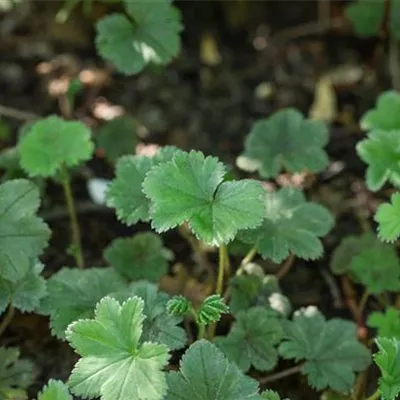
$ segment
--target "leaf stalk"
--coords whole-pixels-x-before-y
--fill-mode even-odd
[[[0,324],[0,336],[2,335],[10,324],[14,316],[15,312],[14,306],[10,305],[5,316]]]

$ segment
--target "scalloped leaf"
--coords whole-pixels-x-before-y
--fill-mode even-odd
[[[145,279],[156,282],[167,272],[168,262],[173,259],[173,253],[162,245],[163,243],[159,235],[150,232],[139,233],[129,238],[120,238],[116,239],[105,249],[104,256],[105,260],[117,270],[122,275],[130,280],[136,280]]]
[[[327,144],[329,139],[328,130],[325,124],[320,121],[305,119],[303,115],[298,110],[291,108],[278,111],[268,118],[257,121],[253,126],[245,141],[245,150],[242,156],[257,162],[256,166],[260,175],[264,178],[276,178],[283,169],[293,173],[308,171],[315,172],[319,172],[323,170],[327,167],[329,162],[327,154],[323,149]]]
[[[117,292],[126,288],[126,284],[118,273],[111,268],[105,268],[75,269],[63,268],[55,274],[47,281],[48,295],[43,300],[41,306],[41,311],[45,314],[50,315],[50,324],[53,334],[61,339],[65,339],[65,331],[69,324],[79,319],[92,317],[96,305],[103,297],[112,293]]]
[[[351,4],[347,7],[346,12],[347,16],[350,20],[357,34],[363,37],[376,36],[379,34],[379,28],[383,22],[385,11],[385,2],[381,0],[359,0]]]
[[[268,371],[274,368],[278,360],[278,353],[275,347],[283,337],[283,330],[279,321],[273,313],[262,307],[254,307],[248,310],[240,312],[236,314],[236,321],[226,337],[216,337],[215,343],[231,361],[235,362],[243,372],[247,372],[251,366],[261,371]]]
[[[393,90],[382,93],[377,99],[375,109],[370,110],[363,115],[360,121],[361,128],[364,130],[372,130],[387,131],[400,130],[400,116],[399,112],[400,108],[400,94]],[[380,0],[376,1],[382,4],[384,3]]]
[[[216,294],[207,297],[201,304],[197,313],[198,323],[205,325],[210,325],[208,324],[214,323],[220,320],[222,314],[225,314],[229,312],[229,308],[224,302],[223,298],[220,295]]]
[[[167,347],[162,344],[147,342],[139,344],[143,329],[143,310],[144,304],[143,300],[137,297],[132,297],[121,305],[113,298],[105,297],[97,304],[94,319],[79,320],[69,325],[66,336],[70,344],[81,357],[75,366],[69,379],[68,384],[73,394],[86,398],[99,397],[103,400],[159,400],[163,399],[167,389],[165,375],[162,370],[168,363],[169,356]]]
[[[0,185],[0,274],[3,278],[13,282],[20,280],[28,273],[31,267],[32,260],[37,258],[42,252],[47,243],[50,236],[50,231],[48,227],[36,214],[40,204],[38,188],[30,181],[21,179],[8,181]]]
[[[38,396],[38,400],[73,400],[72,396],[69,393],[68,387],[61,381],[59,380],[50,379],[47,385],[41,391]]]
[[[187,221],[198,238],[209,245],[219,245],[227,243],[233,239],[239,229],[254,228],[262,222],[263,216],[262,198],[264,191],[260,183],[252,180],[244,180],[233,182],[224,182],[225,168],[215,157],[206,157],[200,152],[191,151],[190,153],[178,152],[171,161],[155,167],[148,173],[143,183],[143,191],[151,201],[150,214],[152,221],[152,227],[158,232],[163,232],[182,224]]]
[[[67,121],[57,116],[50,116],[34,123],[29,130],[21,139],[18,146],[21,166],[30,176],[53,177],[61,170],[62,166],[72,167],[91,158],[95,146],[91,140],[91,132],[89,128],[82,123],[77,121]]]
[[[257,399],[258,382],[249,377],[245,376],[234,363],[229,361],[216,346],[205,340],[199,340],[190,346],[181,359],[179,372],[171,372],[167,375],[168,389],[166,400],[236,400]]]
[[[339,392],[345,392],[351,389],[355,380],[355,372],[363,371],[369,366],[371,359],[368,349],[357,341],[357,326],[352,322],[341,319],[333,319],[326,321],[323,315],[313,306],[296,311],[292,321],[281,320],[284,331],[284,341],[279,347],[279,352],[284,359],[306,360],[300,370],[307,376],[309,385],[318,390],[329,388]]]
[[[382,241],[389,242],[393,242],[399,238],[400,234],[400,193],[394,193],[391,198],[391,203],[384,203],[379,206],[376,213],[374,217],[375,221],[378,222],[378,236]]]
[[[99,53],[103,58],[112,62],[119,71],[127,75],[139,73],[147,65],[151,63],[165,65],[178,55],[180,48],[180,39],[179,34],[183,28],[180,19],[180,15],[177,9],[171,5],[171,0],[148,1],[144,0],[124,0],[125,6],[129,19],[121,14],[113,14],[105,17],[96,24],[96,46]]]
[[[239,239],[248,243],[255,243],[257,251],[264,259],[269,258],[278,264],[288,257],[291,253],[302,259],[313,260],[322,256],[323,252],[323,246],[319,238],[325,235],[332,229],[334,222],[333,216],[326,208],[318,204],[306,201],[304,194],[299,189],[289,188],[283,188],[278,191],[271,193],[266,192],[264,202],[265,206],[264,216],[264,220],[261,226],[257,228],[240,232]]]
[[[371,131],[368,138],[359,142],[356,147],[359,157],[368,165],[366,175],[366,183],[368,188],[372,191],[376,191],[380,189],[388,182],[400,188],[400,130],[396,131]]]
[[[374,312],[370,314],[367,321],[367,326],[377,329],[377,336],[384,337],[393,337],[400,340],[400,310],[393,307],[389,307],[383,312]]]
[[[35,263],[25,276],[16,282],[12,282],[3,278],[0,275],[0,314],[4,311],[9,304],[23,312],[29,312],[33,311],[39,307],[40,301],[46,294],[46,280],[40,275],[43,269],[43,265],[39,263]]]
[[[186,314],[191,310],[192,306],[191,302],[183,296],[179,295],[180,296],[175,296],[171,298],[168,302],[166,306],[167,307],[167,311],[170,315],[175,316],[182,317]]]
[[[106,195],[107,205],[116,209],[118,219],[128,225],[132,225],[140,221],[147,222],[149,219],[149,200],[142,191],[142,184],[147,173],[154,166],[170,160],[176,152],[181,151],[173,146],[166,146],[161,149],[151,158],[143,156],[124,156],[119,159],[116,166],[116,176],[107,189]]]

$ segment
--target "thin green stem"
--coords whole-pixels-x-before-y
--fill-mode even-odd
[[[216,291],[217,294],[222,295],[223,291],[224,277],[224,273],[225,267],[227,260],[227,251],[226,246],[222,245],[219,248],[219,260],[218,273]]]
[[[69,175],[66,167],[64,165],[62,168],[62,181],[64,192],[65,197],[70,218],[71,236],[73,247],[73,255],[77,264],[78,268],[84,268],[84,263],[82,251],[81,238],[80,230],[73,196],[70,181]]]
[[[271,375],[269,375],[263,378],[259,379],[259,383],[264,384],[269,383],[286,377],[292,375],[299,373],[301,370],[302,365],[297,365],[295,366],[287,369]]]
[[[197,340],[201,340],[201,339],[205,338],[206,329],[205,331],[205,325],[201,324],[197,324],[198,328],[198,335]]]
[[[246,265],[250,263],[256,255],[257,254],[257,250],[256,247],[254,247],[250,249],[250,250],[242,260],[238,269],[236,272],[236,275],[241,275],[244,273],[244,269]]]
[[[379,398],[381,394],[379,389],[377,389],[373,394],[365,399],[366,400],[375,400]]]
[[[14,316],[15,312],[14,306],[10,305],[7,312],[2,321],[0,324],[0,336],[3,334],[11,322]]]
[[[364,291],[364,292],[360,301],[359,308],[359,312],[361,317],[362,315],[368,300],[369,296],[370,295],[368,291]]]

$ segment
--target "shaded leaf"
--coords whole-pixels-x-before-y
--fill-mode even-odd
[[[346,14],[352,23],[357,34],[363,37],[376,36],[379,34],[379,29],[384,19],[385,7],[385,2],[380,0],[359,0],[352,3],[346,8]]]
[[[389,307],[383,312],[374,312],[369,315],[367,322],[368,327],[377,328],[377,336],[384,337],[393,337],[400,340],[400,310],[393,307]]]
[[[48,383],[38,395],[38,400],[73,400],[71,395],[70,395],[67,387],[62,381],[50,379]]]

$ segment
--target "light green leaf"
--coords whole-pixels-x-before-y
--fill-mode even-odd
[[[248,180],[233,182],[223,182],[225,167],[215,157],[206,157],[200,152],[191,151],[190,153],[178,152],[171,161],[155,167],[147,174],[143,184],[143,191],[151,200],[150,214],[152,219],[152,227],[161,232],[171,229],[188,221],[192,230],[199,239],[210,245],[219,245],[227,243],[233,239],[239,229],[254,228],[260,224],[263,217],[262,198],[264,190],[259,182]]]
[[[91,140],[91,132],[83,123],[76,121],[66,121],[56,116],[51,116],[35,122],[26,135],[22,137],[19,143],[19,149],[21,160],[21,166],[30,176],[53,177],[59,172],[63,165],[70,167],[76,166],[81,162],[90,159],[93,152],[94,146]]]
[[[33,311],[39,307],[40,301],[46,294],[46,282],[42,276],[40,275],[43,269],[43,265],[39,263],[35,263],[25,276],[16,282],[12,282],[3,278],[0,275],[0,314],[4,311],[9,304],[23,312],[29,312]]]
[[[245,149],[243,156],[258,162],[258,170],[260,175],[265,178],[276,178],[284,168],[289,172],[301,172],[305,171],[320,172],[328,166],[329,160],[323,148],[327,144],[329,137],[327,128],[322,122],[309,119],[305,119],[303,115],[296,109],[288,108],[277,112],[268,118],[257,121],[253,126],[245,141]]]
[[[376,213],[374,218],[377,223],[378,221],[378,236],[382,241],[389,242],[393,242],[399,238],[400,234],[400,193],[394,193],[391,198],[391,203],[384,203],[380,205]]]
[[[368,130],[391,131],[400,130],[400,116],[399,112],[400,108],[400,95],[397,91],[391,90],[383,93],[378,97],[375,108],[369,111],[362,116],[360,124],[363,130]],[[377,0],[373,2],[383,4],[382,0]]]
[[[393,337],[400,340],[400,310],[393,307],[389,307],[383,312],[374,312],[369,315],[367,322],[368,327],[377,328],[377,336],[384,337]]]
[[[143,327],[143,300],[137,297],[131,298],[121,305],[116,300],[106,296],[97,305],[94,319],[76,321],[69,326],[67,332],[67,339],[78,354],[82,357],[76,364],[68,381],[69,386],[73,394],[86,398],[101,397],[102,400],[159,400],[163,399],[167,389],[165,377],[162,369],[167,365],[169,357],[168,349],[165,345],[148,342],[139,345]]]
[[[21,179],[8,181],[0,186],[0,274],[3,278],[12,282],[16,282],[24,277],[30,269],[32,260],[37,258],[42,252],[48,241],[50,235],[50,231],[45,223],[35,215],[39,206],[39,192],[36,186],[30,181]]]
[[[48,383],[38,395],[38,400],[73,400],[72,396],[70,395],[67,387],[62,381],[50,379]]]
[[[282,294],[278,281],[274,275],[268,275],[263,278],[253,275],[242,275],[233,277],[230,282],[231,298],[229,305],[232,314],[237,314],[238,312],[246,310],[254,306],[261,306],[267,310],[276,313],[277,316],[287,317],[291,311],[291,304],[288,298]]]
[[[130,19],[121,14],[113,14],[105,17],[98,22],[96,27],[97,33],[96,42],[97,50],[102,57],[112,62],[119,71],[127,75],[139,73],[147,64],[152,63],[164,65],[170,62],[180,51],[180,39],[179,34],[182,29],[178,10],[171,5],[171,1],[167,0],[148,1],[142,0],[125,0],[125,6]]]
[[[197,313],[199,323],[204,325],[208,325],[212,323],[216,322],[220,320],[222,314],[225,314],[229,312],[229,308],[224,302],[223,298],[220,295],[216,294],[207,297],[201,304]]]
[[[376,36],[379,34],[379,28],[383,22],[385,10],[385,2],[381,0],[359,0],[347,6],[346,13],[352,23],[357,34],[363,37]]]
[[[153,158],[142,156],[124,156],[119,159],[116,166],[116,176],[109,186],[106,195],[107,205],[116,209],[118,219],[128,225],[132,225],[136,223],[140,220],[145,222],[149,220],[148,210],[149,208],[149,201],[142,191],[142,183],[148,171],[154,166],[172,159],[173,155],[179,150],[172,146],[167,146],[160,149]]]
[[[44,299],[41,305],[41,311],[46,314],[50,315],[50,324],[53,334],[62,339],[65,338],[65,330],[70,323],[79,319],[92,317],[96,303],[109,294],[124,289],[126,285],[123,280],[117,272],[110,268],[92,268],[83,270],[63,268],[55,274],[47,281],[48,295]]]
[[[333,216],[327,209],[318,204],[307,202],[304,195],[300,190],[292,188],[283,188],[278,191],[271,193],[265,192],[265,201],[264,220],[261,226],[255,229],[244,231],[239,234],[239,239],[245,242],[256,244],[257,251],[261,254],[263,258],[271,258],[275,263],[280,263],[292,253],[300,258],[308,260],[313,260],[322,256],[323,252],[323,246],[319,238],[325,235],[332,229],[334,222]]]
[[[367,139],[362,140],[357,144],[356,148],[359,156],[368,166],[366,174],[366,184],[371,191],[376,191],[382,188],[385,183],[389,182],[395,186],[400,187],[400,130],[396,131],[372,131]]]
[[[33,364],[29,361],[24,359],[20,360],[19,357],[19,350],[16,348],[10,348],[0,347],[0,396],[8,392],[13,389],[26,389],[34,382],[36,374]]]
[[[354,383],[355,373],[366,369],[370,363],[370,355],[368,349],[357,341],[356,325],[352,322],[340,319],[333,319],[326,321],[323,315],[314,307],[310,307],[297,311],[294,315],[293,321],[282,320],[285,340],[279,347],[279,351],[282,357],[286,359],[305,360],[301,370],[307,376],[309,385],[318,390],[329,388],[339,392],[344,392],[350,390]]]
[[[135,153],[136,146],[138,143],[138,139],[136,133],[136,125],[134,120],[128,116],[120,116],[106,122],[98,131],[96,137],[98,146],[104,150],[106,158],[112,163],[115,163],[120,156]]]
[[[386,250],[383,252],[378,249],[367,249],[352,259],[350,272],[353,273],[358,281],[365,285],[368,292],[376,294],[382,293],[386,291],[390,291],[395,292],[400,290],[400,264],[395,247],[390,246],[386,246]]]
[[[170,372],[167,376],[167,380],[169,389],[167,395],[166,400],[239,400],[253,399],[257,394],[258,382],[244,375],[234,363],[228,361],[223,355],[218,348],[209,342],[204,340],[200,340],[191,345],[181,359],[179,372]]]
[[[260,397],[262,398],[260,399],[273,400],[280,400],[280,397],[278,393],[272,390],[267,390],[263,392],[262,392]]]
[[[139,233],[132,237],[128,238],[120,238],[115,240],[105,249],[104,256],[105,260],[111,265],[122,275],[130,280],[148,279],[146,280],[157,282],[167,271],[168,262],[173,259],[173,253],[163,246],[160,236],[151,232]]]
[[[378,347],[379,351],[374,354],[374,360],[381,372],[381,377],[379,380],[379,387],[383,400],[394,400],[400,392],[400,342],[394,338],[382,338],[378,337],[375,341]]]
[[[225,337],[216,337],[215,343],[231,361],[234,361],[243,372],[247,372],[251,366],[261,371],[267,371],[273,369],[277,363],[278,359],[278,353],[275,347],[281,340],[283,336],[283,331],[279,320],[269,311],[261,307],[255,307],[248,310],[240,312],[236,316],[236,321],[228,335]]]
[[[179,296],[175,296],[171,298],[168,302],[166,306],[167,307],[167,311],[170,315],[182,317],[189,312],[192,307],[192,305],[190,301],[180,294]]]

